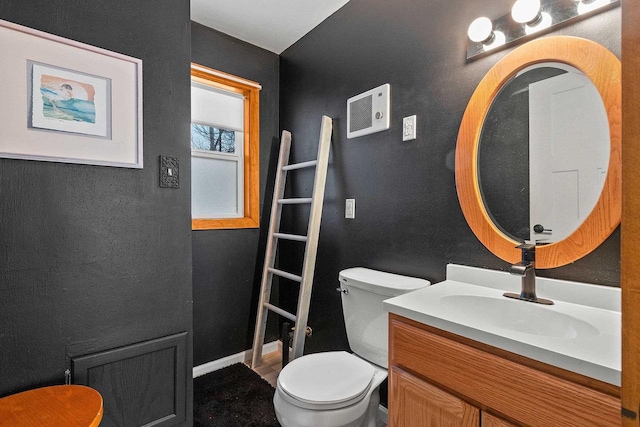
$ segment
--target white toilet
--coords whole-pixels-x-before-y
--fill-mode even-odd
[[[343,351],[310,354],[297,358],[284,367],[278,378],[274,401],[275,410],[278,420],[283,427],[376,427],[379,402],[379,386],[387,378],[388,356],[388,317],[383,308],[383,300],[430,285],[427,280],[387,273],[359,267],[340,271],[339,279],[348,342],[354,354]]]

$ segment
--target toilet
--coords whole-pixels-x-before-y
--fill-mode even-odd
[[[285,366],[279,375],[274,400],[274,406],[278,420],[283,427],[376,427],[379,402],[379,386],[387,378],[388,356],[388,316],[383,307],[384,300],[430,285],[430,281],[358,267],[344,270],[339,273],[340,286],[337,290],[341,292],[343,312],[348,340],[353,354],[345,351],[322,352],[298,357]]]

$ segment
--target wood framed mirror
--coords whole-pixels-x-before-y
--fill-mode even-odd
[[[484,202],[478,174],[478,158],[479,146],[485,120],[494,101],[504,86],[523,70],[538,64],[547,63],[565,64],[576,69],[589,78],[601,96],[609,127],[609,161],[602,189],[593,208],[578,227],[566,237],[554,242],[536,246],[536,268],[553,268],[571,263],[590,253],[606,240],[619,224],[621,216],[621,64],[616,56],[599,44],[585,39],[563,36],[553,36],[532,41],[512,51],[492,67],[482,80],[471,97],[462,120],[457,141],[455,171],[458,196],[463,213],[471,229],[484,246],[501,259],[511,263],[519,262],[521,254],[515,247],[522,242],[495,223]]]

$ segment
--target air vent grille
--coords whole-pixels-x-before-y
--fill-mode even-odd
[[[371,127],[372,125],[372,115],[373,109],[372,96],[370,95],[366,97],[355,101],[351,103],[350,116],[350,131],[353,132]]]

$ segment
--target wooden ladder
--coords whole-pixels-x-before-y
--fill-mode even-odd
[[[294,322],[296,324],[293,337],[291,357],[293,359],[303,354],[317,251],[331,139],[332,119],[324,115],[322,118],[317,160],[294,164],[289,164],[291,141],[291,133],[285,130],[282,134],[267,241],[253,345],[251,367],[255,368],[261,364],[263,346],[268,312],[272,311]],[[274,268],[278,240],[306,242],[301,276]],[[273,274],[300,283],[300,287],[296,315],[290,313],[270,303]],[[287,171],[315,166],[315,175],[312,198],[284,198]],[[282,208],[286,205],[310,204],[310,211],[307,234],[303,235],[288,234],[279,232]],[[288,345],[285,337],[282,345]]]

